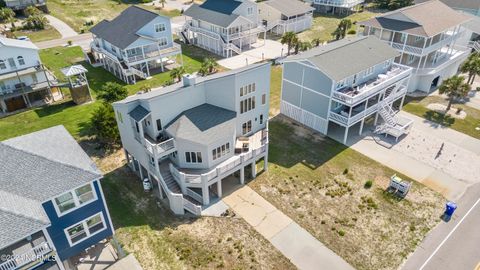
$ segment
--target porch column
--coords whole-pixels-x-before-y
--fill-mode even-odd
[[[222,179],[218,181],[217,184],[217,194],[219,198],[222,198],[222,180],[224,179]]]
[[[359,132],[359,135],[362,135],[364,125],[365,119],[366,118],[362,119]]]
[[[160,199],[162,199],[163,201],[164,197],[163,193],[164,193],[162,185],[161,185],[159,180],[157,179],[156,179],[158,187],[159,187],[159,191]]]
[[[202,193],[203,205],[209,205],[210,201],[209,194],[209,187],[205,185],[205,186],[202,187]]]
[[[346,126],[344,135],[343,144],[347,145],[346,144],[348,135],[349,127],[347,127]]]
[[[143,174],[143,169],[142,171],[143,166],[137,161],[139,164],[139,170],[141,181],[143,182],[144,177]]]
[[[264,159],[264,171],[267,171],[268,169],[268,144],[266,144],[265,154]]]
[[[251,164],[251,174],[252,178],[255,178],[256,176],[256,161],[254,160]]]
[[[401,100],[400,106],[399,109],[401,111],[403,107],[404,103],[404,102],[406,95],[404,95]]]
[[[149,62],[148,61],[146,62],[147,76],[150,77]]]
[[[245,175],[244,177],[245,173],[244,166],[242,166],[240,170],[240,184],[243,185],[244,185],[245,181]]]

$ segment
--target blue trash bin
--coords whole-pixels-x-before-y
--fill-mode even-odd
[[[454,212],[457,208],[457,207],[456,203],[450,201],[446,203],[446,206],[445,215],[450,216],[452,216]]]

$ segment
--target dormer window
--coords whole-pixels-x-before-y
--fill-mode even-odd
[[[24,56],[19,56],[18,55],[17,60],[20,66],[25,65],[25,61],[23,57]]]
[[[6,69],[6,65],[4,60],[0,60],[0,69],[3,69],[1,70]]]
[[[162,24],[155,24],[155,32],[159,33],[165,31],[166,29],[166,28],[165,24],[161,23]]]

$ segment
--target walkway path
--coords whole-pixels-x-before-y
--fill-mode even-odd
[[[480,141],[457,131],[444,127],[402,111],[401,114],[414,120],[414,125],[409,135],[402,139],[397,143],[392,143],[391,148],[387,148],[377,143],[371,135],[361,139],[357,138],[351,138],[348,143],[352,148],[373,159],[420,182],[441,193],[450,200],[455,200],[461,197],[468,187],[480,181]]]
[[[50,15],[45,15],[45,16],[48,20],[51,26],[53,27],[61,34],[62,38],[64,38],[73,37],[78,35],[78,33],[74,31],[71,27],[64,22],[57,18]]]
[[[77,45],[81,47],[85,50],[89,50],[90,46],[90,44],[92,41],[92,34],[90,33],[84,33],[86,34],[82,34],[72,37],[70,37],[52,40],[34,43],[41,49],[44,49],[67,45],[68,41],[72,41],[73,45]]]
[[[325,246],[310,234],[291,219],[276,208],[248,186],[244,186],[226,195],[222,200],[233,209],[235,213],[243,218],[258,232],[269,241],[286,257],[300,269],[313,269],[346,270],[354,269],[349,264],[336,254]]]

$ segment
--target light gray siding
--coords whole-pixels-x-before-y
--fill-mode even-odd
[[[310,112],[322,118],[326,119],[328,115],[329,101],[330,99],[326,97],[313,92],[308,90],[303,90],[302,97],[302,104],[301,108]]]
[[[304,86],[315,91],[323,94],[327,96],[330,96],[332,85],[332,80],[320,71],[317,69],[312,68],[304,66],[304,75],[303,86]]]
[[[301,99],[301,91],[302,91],[300,86],[296,85],[284,80],[283,82],[282,95],[282,100],[283,100],[289,103],[298,107],[300,107]]]

